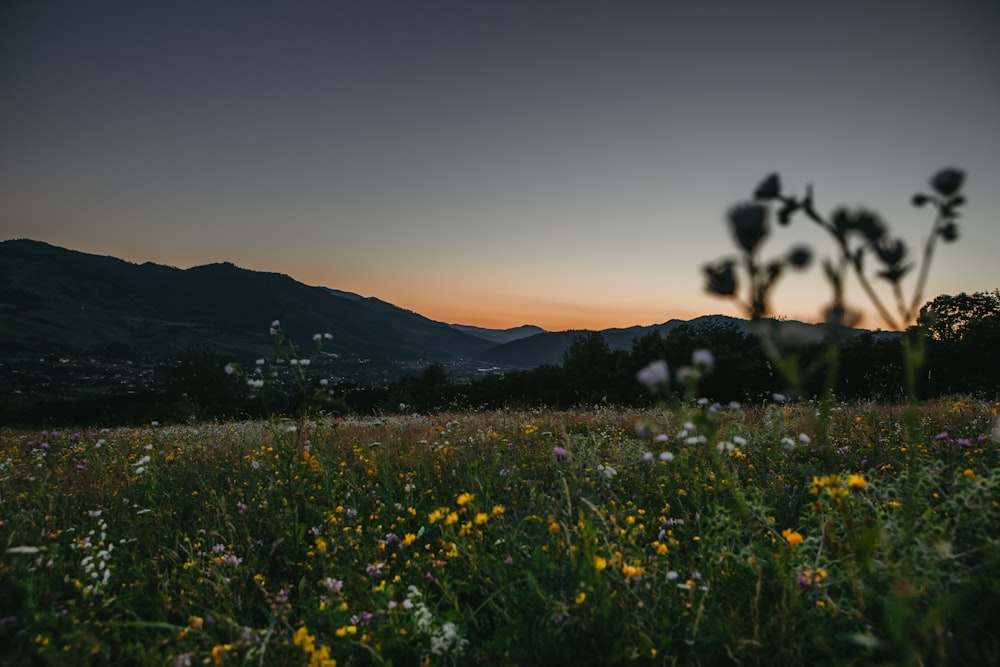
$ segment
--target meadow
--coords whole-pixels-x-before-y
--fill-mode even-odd
[[[917,411],[883,403],[835,404],[828,416],[811,402],[721,406],[692,400],[648,410],[600,408],[565,411],[491,411],[220,423],[79,431],[0,432],[0,649],[5,664],[295,665],[603,664],[704,665],[997,664],[1000,655],[1000,475],[996,403],[959,396],[922,404]]]

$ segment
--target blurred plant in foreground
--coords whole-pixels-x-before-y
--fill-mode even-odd
[[[958,238],[957,217],[966,200],[960,193],[966,175],[958,169],[948,168],[938,172],[930,181],[934,194],[916,193],[911,201],[916,207],[933,206],[937,211],[919,263],[919,274],[910,300],[905,298],[902,286],[903,279],[915,266],[908,260],[907,247],[902,239],[891,235],[887,226],[877,213],[864,209],[836,208],[828,219],[820,215],[814,205],[812,187],[808,186],[804,198],[783,194],[779,175],[773,172],[756,187],[753,201],[739,204],[729,210],[728,221],[741,255],[737,258],[725,258],[705,267],[708,292],[737,299],[753,321],[768,317],[768,294],[788,268],[803,269],[812,261],[813,251],[805,246],[794,246],[782,256],[769,260],[761,259],[759,252],[762,244],[769,235],[772,207],[777,209],[776,217],[779,225],[788,226],[794,215],[801,212],[827,232],[834,241],[838,256],[823,262],[824,273],[833,290],[833,301],[825,313],[825,320],[834,327],[852,326],[860,320],[858,313],[848,308],[844,300],[844,285],[852,272],[881,318],[891,330],[900,330],[914,321],[921,303],[937,240],[952,242]],[[897,312],[894,316],[872,285],[872,277],[887,281],[891,286]],[[748,282],[746,301],[739,300],[740,268]],[[866,262],[873,255],[879,267],[872,276]]]
[[[828,218],[817,213],[811,184],[802,198],[783,193],[779,175],[773,172],[761,182],[753,193],[753,201],[737,204],[728,212],[728,222],[740,256],[724,258],[705,267],[708,291],[721,296],[734,298],[747,313],[777,366],[786,378],[794,395],[801,388],[803,376],[796,353],[782,342],[773,321],[767,319],[770,313],[769,298],[771,291],[788,269],[804,269],[811,263],[814,253],[808,246],[795,246],[776,258],[766,259],[761,256],[762,244],[771,233],[770,220],[773,214],[780,226],[788,226],[796,214],[802,213],[828,233],[835,244],[836,255],[823,260],[824,274],[832,290],[832,299],[823,316],[834,339],[861,320],[859,313],[847,305],[844,295],[845,286],[852,273],[881,319],[891,330],[902,331],[915,322],[922,300],[937,241],[951,242],[957,239],[959,210],[966,202],[961,190],[966,176],[962,170],[947,167],[929,179],[933,193],[917,193],[911,198],[915,207],[933,206],[936,213],[919,262],[917,279],[910,299],[904,295],[903,280],[915,266],[902,239],[891,234],[887,225],[877,213],[866,209],[836,208]],[[912,404],[916,399],[917,373],[924,363],[925,333],[923,325],[905,331],[902,338],[907,394]],[[826,400],[831,399],[839,361],[839,346],[831,343],[824,358],[818,359],[808,373],[823,365],[827,367]],[[873,286],[876,278],[889,283],[895,304],[895,315]],[[742,282],[746,281],[746,297],[740,297]]]

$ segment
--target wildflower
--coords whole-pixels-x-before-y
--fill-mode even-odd
[[[211,651],[211,655],[212,661],[216,664],[221,664],[232,647],[231,644],[223,644],[214,646]]]
[[[850,488],[855,489],[862,489],[866,487],[868,483],[864,476],[860,474],[850,474],[847,483]]]
[[[669,381],[669,370],[666,361],[661,359],[652,362],[638,372],[637,377],[638,381],[650,390],[654,390],[660,385]]]
[[[647,451],[643,453],[642,459],[645,463],[649,463],[653,461],[654,460],[654,456],[652,452]]]
[[[674,454],[668,451],[664,451],[659,454],[659,460],[665,462],[669,462],[674,460]]]
[[[463,506],[469,502],[474,498],[474,495],[470,493],[462,493],[457,497],[456,501],[459,506]]]
[[[976,476],[974,471],[971,469],[966,468],[962,473],[965,477],[969,478],[973,478]]]
[[[609,465],[608,466],[602,464],[597,466],[597,472],[601,475],[606,479],[610,480],[617,475],[617,470]]]
[[[798,437],[799,441],[804,444],[809,444],[811,441],[811,437],[804,433],[800,433]]]
[[[485,513],[481,512],[476,514],[475,519],[475,525],[483,525],[487,523],[489,516]]]
[[[582,591],[576,596],[575,600],[575,604],[579,605],[583,603],[586,599],[586,593]]]
[[[786,540],[790,546],[795,547],[799,545],[804,539],[802,535],[793,529],[787,528],[782,531],[782,535]]]
[[[707,349],[696,349],[692,354],[692,364],[705,369],[710,370],[714,367],[714,357],[711,351]]]
[[[456,656],[461,654],[468,641],[459,634],[457,627],[453,622],[445,622],[431,637],[431,652],[436,655],[451,654]]]
[[[607,568],[608,560],[598,555],[594,555],[594,565],[596,570],[600,572]]]
[[[235,369],[232,363],[228,363],[224,366],[224,370],[227,375],[232,375],[235,371]]]
[[[552,451],[554,456],[558,459],[564,458],[567,452],[563,447],[556,445]]]
[[[11,554],[36,554],[41,550],[37,547],[33,546],[15,546],[13,547],[9,547],[6,551],[6,553]]]

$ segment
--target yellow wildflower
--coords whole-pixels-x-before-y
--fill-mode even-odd
[[[850,488],[855,489],[862,489],[866,487],[868,483],[864,476],[860,474],[850,474],[847,483]]]
[[[215,645],[211,651],[211,655],[212,661],[216,664],[220,664],[225,658],[227,654],[232,648],[231,644]]]
[[[802,535],[793,529],[787,528],[782,531],[782,535],[786,540],[790,546],[795,547],[799,545],[804,539]]]

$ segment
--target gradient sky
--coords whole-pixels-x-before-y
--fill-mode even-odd
[[[958,243],[939,246],[925,301],[939,294],[991,290],[1000,286],[1000,3],[993,0],[878,2],[515,2],[485,1],[325,2],[33,2],[13,0],[0,8],[0,239],[27,237],[82,251],[183,267],[222,260],[388,301],[435,319],[500,328],[530,323],[554,330],[649,324],[710,313],[743,314],[731,302],[704,293],[702,266],[733,251],[724,213],[771,171],[780,171],[787,190],[799,193],[811,182],[822,213],[840,205],[872,207],[917,251],[931,226],[930,211],[913,209],[908,200],[942,166],[966,169],[968,205]],[[830,297],[817,265],[778,287],[773,314],[816,321]],[[777,255],[798,241],[814,242],[824,256],[833,250],[804,217],[771,237],[764,252]],[[849,303],[863,308],[863,296],[852,288]],[[866,317],[864,327],[886,326]]]

